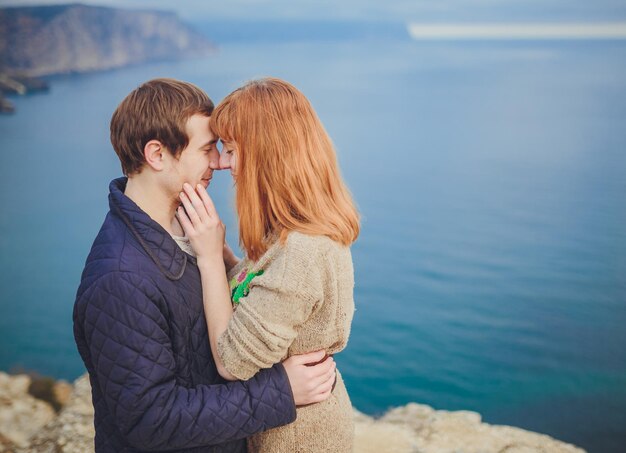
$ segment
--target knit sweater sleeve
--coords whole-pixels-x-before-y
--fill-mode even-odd
[[[218,353],[226,369],[240,380],[248,380],[261,369],[270,367],[286,357],[288,349],[297,335],[300,326],[306,321],[322,298],[322,286],[319,269],[317,244],[313,238],[291,234],[279,254],[268,265],[263,274],[255,277],[250,283],[248,296],[242,298],[230,321],[226,331],[218,338]]]
[[[240,273],[244,267],[245,263],[245,259],[241,259],[238,263],[233,266],[227,273],[227,278],[229,282],[233,277],[234,277]]]

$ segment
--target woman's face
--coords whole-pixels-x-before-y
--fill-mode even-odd
[[[238,150],[237,145],[234,141],[229,141],[221,140],[222,144],[222,148],[220,154],[219,164],[221,169],[230,169],[231,174],[234,179],[237,175],[237,154]]]

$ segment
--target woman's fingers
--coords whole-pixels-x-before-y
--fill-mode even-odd
[[[190,184],[186,183],[183,186],[184,191],[199,217],[202,221],[206,220],[210,215],[207,210],[203,201]]]
[[[199,194],[202,201],[207,212],[211,216],[218,217],[218,215],[213,202],[205,189],[202,185],[198,184],[196,190]]]
[[[194,226],[199,226],[202,222],[195,208],[192,204],[188,196],[184,192],[180,192],[180,198],[182,203],[186,211],[186,213],[189,219]]]
[[[180,223],[185,233],[189,237],[191,236],[196,232],[189,218],[182,207],[178,207],[177,212],[177,216]]]

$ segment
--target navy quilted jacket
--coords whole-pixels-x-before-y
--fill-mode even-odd
[[[88,256],[74,307],[74,332],[79,352],[89,373],[95,410],[96,452],[176,451],[181,452],[245,452],[245,436],[292,422],[296,416],[294,401],[284,368],[280,364],[262,371],[247,382],[225,382],[218,374],[210,349],[203,309],[200,276],[195,259],[182,251],[166,231],[123,194],[127,179],[121,178],[111,182],[109,196],[110,210]]]

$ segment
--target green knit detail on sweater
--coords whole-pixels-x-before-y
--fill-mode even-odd
[[[256,277],[261,275],[265,272],[262,270],[255,272],[251,272],[249,273],[245,270],[240,273],[240,275],[232,279],[230,283],[231,291],[231,297],[234,304],[237,305],[240,303],[240,299],[248,295],[249,291],[249,285],[252,280]]]

